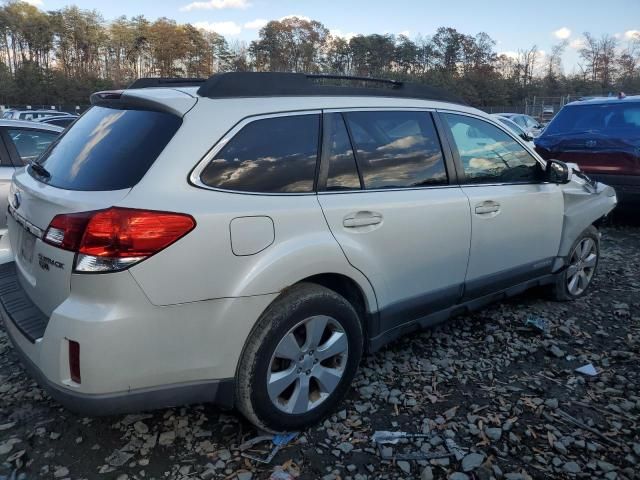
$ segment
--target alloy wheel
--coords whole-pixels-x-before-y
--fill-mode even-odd
[[[319,315],[304,319],[289,330],[279,342],[271,359],[267,375],[267,389],[269,397],[274,406],[280,410],[290,414],[304,414],[315,408],[330,396],[337,387],[345,371],[348,355],[348,338],[343,328],[337,320],[329,316]]]
[[[593,277],[597,263],[598,257],[598,252],[596,243],[592,238],[586,237],[579,241],[572,253],[569,266],[567,269],[567,289],[571,295],[577,296],[583,293],[589,285]]]

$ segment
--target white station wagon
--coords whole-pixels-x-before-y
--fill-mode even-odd
[[[226,73],[205,80],[141,79],[129,89],[92,94],[92,106],[35,163],[15,173],[9,197],[8,234],[0,241],[0,312],[18,353],[37,380],[64,406],[85,414],[108,414],[207,401],[238,408],[252,423],[269,430],[293,430],[309,426],[334,409],[351,384],[364,351],[373,352],[399,336],[540,285],[547,285],[557,299],[570,300],[585,294],[593,278],[600,254],[597,222],[616,205],[615,192],[556,161],[543,162],[527,144],[489,116],[436,89],[394,81],[281,73]]]

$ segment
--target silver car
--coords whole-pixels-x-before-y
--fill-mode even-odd
[[[123,91],[98,92],[91,97],[92,105],[38,161],[15,173],[10,193],[9,234],[0,240],[0,313],[24,364],[51,395],[69,408],[87,414],[105,414],[209,401],[237,407],[252,423],[269,430],[297,430],[313,424],[332,411],[350,387],[364,351],[373,352],[397,337],[537,286],[546,286],[560,300],[573,300],[588,292],[601,253],[596,223],[617,204],[613,189],[577,176],[562,162],[541,160],[527,144],[489,116],[436,89],[394,81],[327,77],[270,73],[226,73],[203,80],[144,79]]]

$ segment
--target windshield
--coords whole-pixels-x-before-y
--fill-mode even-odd
[[[626,137],[632,135],[637,136],[638,128],[640,128],[640,103],[616,104],[604,104],[582,105],[566,106],[559,112],[546,129],[546,135],[575,134],[589,132]]]
[[[508,128],[514,133],[517,135],[522,136],[526,136],[527,134],[526,133],[520,126],[508,119],[503,117],[499,117],[498,119],[502,124]]]
[[[115,190],[133,187],[144,175],[182,124],[181,118],[168,113],[143,110],[129,110],[100,107],[93,107],[81,117],[46,151],[38,162],[46,170],[30,168],[30,173],[40,180],[59,188],[71,190]],[[44,173],[44,178],[37,173]]]

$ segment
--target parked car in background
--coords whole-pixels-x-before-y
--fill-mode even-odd
[[[491,116],[507,128],[516,135],[520,137],[523,141],[527,142],[530,147],[534,147],[533,141],[533,137],[526,131],[516,123],[509,118],[504,116],[501,114],[492,114]]]
[[[36,159],[59,135],[63,131],[61,127],[33,122],[0,119],[0,235],[6,230],[6,220],[7,200],[12,176],[16,169],[22,167]]]
[[[40,123],[54,125],[59,126],[65,128],[72,124],[78,117],[77,115],[71,115],[67,114],[65,115],[45,117],[37,120]]]
[[[517,124],[523,129],[531,136],[535,138],[540,135],[544,127],[541,123],[529,115],[513,113],[500,113],[501,116],[508,118]]]
[[[628,96],[621,98],[613,97],[593,98],[568,104],[561,109],[545,130],[542,135],[535,140],[536,150],[545,159],[557,159],[578,164],[581,170],[594,179],[614,187],[622,204],[640,203],[640,96]]]
[[[554,107],[543,107],[543,110],[541,116],[541,123],[545,125],[553,118],[555,114]]]
[[[9,119],[31,121],[36,121],[46,117],[57,116],[65,115],[65,113],[57,110],[46,110],[44,109],[40,110],[26,109],[22,110],[15,109],[7,111],[3,114],[3,119]]]
[[[597,222],[616,205],[615,192],[607,186],[585,182],[560,161],[546,162],[487,114],[461,103],[455,96],[425,86],[387,80],[370,80],[366,89],[361,78],[342,77],[342,86],[321,85],[328,77],[299,74],[238,72],[215,75],[207,80],[154,79],[141,82],[148,87],[92,94],[92,105],[38,161],[14,174],[9,211],[9,234],[0,240],[0,248],[7,252],[1,267],[0,314],[24,364],[56,400],[79,412],[101,415],[207,401],[237,407],[254,425],[273,431],[296,431],[317,423],[336,407],[350,387],[364,351],[373,352],[399,336],[537,286],[546,286],[558,300],[573,300],[585,294],[595,274],[600,252]]]

